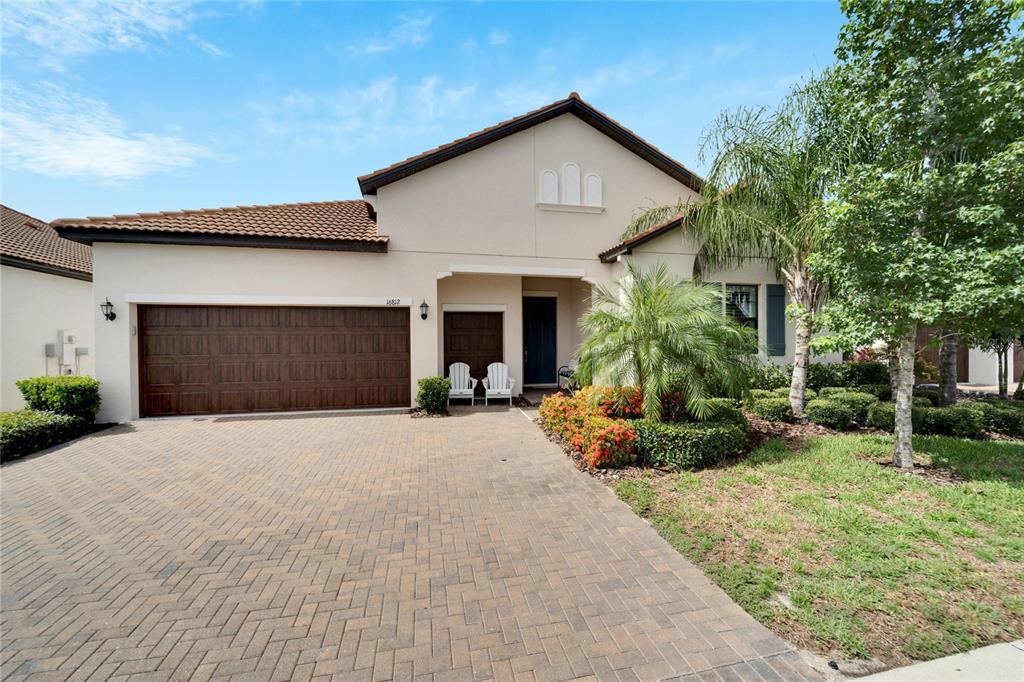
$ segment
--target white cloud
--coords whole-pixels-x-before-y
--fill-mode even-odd
[[[711,52],[711,61],[715,63],[721,63],[728,62],[752,52],[752,46],[748,43],[737,44],[735,43],[721,43],[713,46]]]
[[[538,85],[531,83],[516,82],[507,84],[496,89],[494,95],[502,110],[505,114],[516,115],[535,109],[566,95],[568,91],[557,94],[559,91],[552,84]]]
[[[497,29],[493,29],[490,33],[488,39],[488,43],[494,46],[507,45],[509,37],[507,32]]]
[[[125,181],[194,164],[197,159],[214,156],[208,149],[171,134],[129,131],[123,121],[113,114],[107,104],[100,100],[67,92],[61,85],[43,83],[29,91],[9,82],[3,82],[4,107],[0,117],[5,165],[57,177],[73,177],[111,181]]]
[[[478,92],[475,83],[450,84],[437,76],[429,76],[414,84],[402,85],[396,77],[381,78],[361,87],[319,92],[295,91],[278,100],[251,103],[250,108],[258,125],[265,132],[300,147],[317,147],[350,148],[353,144],[372,145],[382,140],[418,134],[435,126],[442,121],[449,121],[468,109],[467,105]]]
[[[578,91],[584,98],[597,96],[612,88],[628,87],[640,81],[651,77],[658,73],[662,66],[659,60],[647,54],[641,54],[624,59],[617,63],[600,67],[590,73],[572,81],[572,89]]]
[[[196,19],[189,3],[179,2],[58,2],[44,0],[39,2],[4,2],[3,19],[3,34],[5,51],[41,55],[55,61],[65,58],[105,51],[140,50],[150,41],[165,38],[183,31]]]
[[[399,23],[383,37],[378,37],[356,46],[348,47],[350,53],[358,55],[371,55],[389,52],[401,47],[418,47],[424,45],[431,38],[430,29],[434,19],[433,15],[419,13],[410,15],[403,15],[399,17]]]
[[[194,34],[189,34],[188,39],[201,50],[213,56],[220,57],[228,57],[231,55],[216,45],[205,40]]]

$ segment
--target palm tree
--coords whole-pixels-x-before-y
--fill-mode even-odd
[[[579,368],[576,373],[582,384],[589,384],[596,378],[619,385],[637,385],[642,391],[644,417],[660,422],[663,396],[670,391],[679,391],[682,402],[699,420],[708,417],[713,412],[707,400],[719,393],[736,396],[745,391],[756,347],[751,331],[727,318],[722,312],[721,293],[713,289],[673,278],[663,262],[644,272],[636,263],[627,262],[628,274],[617,282],[618,292],[602,286],[596,287],[591,299],[591,309],[579,321],[587,337],[578,350]]]
[[[699,159],[712,158],[711,169],[701,191],[700,201],[651,208],[636,215],[623,236],[631,236],[672,218],[682,216],[684,233],[701,243],[694,274],[699,279],[710,273],[736,267],[751,259],[764,260],[787,289],[796,328],[793,369],[789,398],[794,414],[802,415],[811,337],[817,316],[827,295],[826,283],[813,275],[808,264],[819,243],[822,222],[820,210],[832,187],[863,143],[856,126],[837,114],[838,89],[830,73],[795,90],[776,110],[739,108],[736,112],[723,112],[703,137]]]

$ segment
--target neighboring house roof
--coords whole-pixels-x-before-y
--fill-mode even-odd
[[[526,114],[513,118],[358,178],[360,189],[364,195],[376,194],[378,188],[386,185],[564,114],[572,114],[695,191],[699,191],[702,179],[686,167],[634,133],[581,99],[574,91],[568,97]]]
[[[91,250],[89,246],[61,238],[51,226],[43,221],[0,204],[0,263],[32,270],[89,281],[92,277],[92,265]]]
[[[233,207],[119,215],[108,217],[69,218],[57,220],[52,223],[63,237],[90,244],[96,241],[131,242],[341,250],[387,252],[388,237],[378,234],[373,208],[363,200],[338,201]]]
[[[672,230],[681,226],[683,215],[677,215],[665,221],[618,243],[597,255],[602,262],[614,262],[619,255],[631,253],[634,248]]]

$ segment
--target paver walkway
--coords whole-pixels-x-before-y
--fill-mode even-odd
[[[491,410],[442,419],[418,419],[392,414],[137,422],[109,430],[35,457],[2,467],[2,675],[4,679],[234,679],[456,680],[547,679],[655,680],[701,673],[708,679],[798,679],[812,674],[785,644],[750,618],[599,483],[575,471],[565,456],[518,410]]]

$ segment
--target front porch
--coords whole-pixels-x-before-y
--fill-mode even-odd
[[[464,362],[470,366],[470,376],[482,380],[490,363],[501,362],[508,366],[510,376],[516,380],[512,395],[518,396],[525,390],[555,388],[558,382],[557,369],[569,363],[582,338],[576,322],[587,308],[592,284],[577,272],[559,276],[533,276],[528,274],[459,272],[446,274],[437,281],[438,373],[446,376],[451,363]],[[482,396],[482,387],[478,386],[478,394]]]

